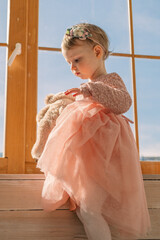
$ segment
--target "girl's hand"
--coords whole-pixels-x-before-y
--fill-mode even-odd
[[[74,93],[73,95],[74,97],[81,94],[80,89],[78,88],[73,88],[68,90],[65,92],[65,96],[66,95]]]

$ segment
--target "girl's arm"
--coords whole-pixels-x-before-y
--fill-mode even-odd
[[[123,81],[118,74],[114,73],[113,73],[106,75],[101,81],[84,83],[84,84],[80,86],[80,91],[85,97],[89,97],[90,96],[97,102],[98,102],[115,114],[120,114],[124,113],[128,111],[132,103],[132,101]]]

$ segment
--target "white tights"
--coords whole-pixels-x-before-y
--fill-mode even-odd
[[[111,233],[109,227],[107,223],[103,217],[100,213],[92,213],[81,210],[83,209],[77,208],[76,212],[77,214],[77,215],[81,221],[83,223],[86,234],[89,240],[111,240]]]

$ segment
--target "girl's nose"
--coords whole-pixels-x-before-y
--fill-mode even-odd
[[[76,70],[76,66],[72,63],[71,64],[71,71]]]

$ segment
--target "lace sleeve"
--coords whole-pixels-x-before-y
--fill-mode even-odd
[[[98,81],[94,82],[89,82],[82,85],[81,84],[80,90],[81,88],[81,93],[86,97],[90,96],[96,101],[100,103],[112,112],[116,114],[120,114],[124,113],[128,111],[132,103],[132,101],[123,81],[118,74],[114,73],[110,74],[108,74],[102,79]]]

